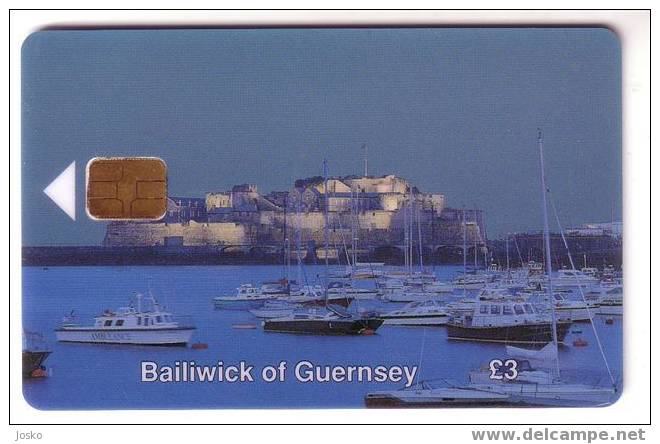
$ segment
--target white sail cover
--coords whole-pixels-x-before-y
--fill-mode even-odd
[[[557,358],[557,350],[553,343],[551,342],[539,350],[535,350],[516,347],[507,345],[506,348],[507,355],[513,358],[524,359],[532,361],[549,363]]]

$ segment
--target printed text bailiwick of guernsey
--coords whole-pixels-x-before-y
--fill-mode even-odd
[[[142,382],[168,383],[191,382],[223,382],[232,383],[253,382],[258,378],[268,383],[277,382],[283,382],[292,375],[300,383],[386,382],[404,382],[406,387],[410,387],[414,383],[418,370],[418,366],[396,365],[389,366],[381,365],[374,366],[364,365],[317,365],[305,359],[296,363],[290,372],[287,360],[273,365],[266,365],[257,371],[254,366],[242,361],[234,365],[228,365],[219,360],[215,365],[201,365],[193,361],[176,361],[170,365],[162,365],[153,361],[142,361],[140,365]]]

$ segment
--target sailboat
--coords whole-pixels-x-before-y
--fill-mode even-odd
[[[325,307],[314,310],[296,311],[286,316],[263,320],[264,331],[273,332],[328,335],[349,335],[370,334],[376,331],[383,323],[383,319],[366,314],[362,317],[351,314],[341,307],[329,303],[329,277],[328,272],[329,264],[328,255],[325,254],[325,284],[323,289],[324,295]],[[324,161],[324,195],[326,199],[326,204],[324,210],[324,251],[329,251],[328,224],[328,206],[327,202],[328,190],[327,161]]]
[[[596,329],[594,333],[611,382],[611,386],[601,386],[578,383],[569,383],[561,379],[559,365],[557,318],[554,304],[550,304],[552,319],[552,341],[539,350],[531,350],[507,345],[506,350],[508,355],[515,359],[518,370],[516,377],[510,380],[506,378],[492,379],[492,372],[483,369],[469,373],[469,384],[462,386],[439,387],[426,383],[420,383],[408,389],[370,393],[365,396],[366,407],[433,407],[451,405],[478,405],[569,406],[602,406],[611,404],[616,398],[618,391],[615,381],[604,354]],[[545,179],[542,136],[539,129],[538,140],[540,163],[544,226],[544,243],[547,277],[547,289],[549,296],[554,294],[547,206],[547,189]]]

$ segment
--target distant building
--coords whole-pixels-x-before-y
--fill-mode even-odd
[[[330,240],[334,245],[350,244],[355,231],[360,248],[403,245],[407,226],[413,225],[417,244],[421,235],[424,246],[462,245],[464,236],[470,245],[484,245],[486,241],[483,214],[480,210],[459,210],[446,207],[444,194],[424,193],[404,179],[393,175],[379,176],[349,176],[328,178],[327,183],[320,176],[297,180],[290,191],[276,191],[262,196],[255,184],[236,185],[229,191],[207,192],[204,198],[169,198],[167,214],[162,220],[154,222],[113,222],[108,225],[104,244],[109,246],[132,245],[282,245],[285,239],[299,239],[306,245],[310,242],[323,243],[325,214],[327,208]]]

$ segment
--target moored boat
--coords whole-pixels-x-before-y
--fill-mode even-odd
[[[195,329],[193,326],[185,326],[176,321],[172,313],[165,311],[152,296],[149,296],[150,307],[143,311],[142,296],[137,294],[137,308],[131,307],[122,307],[115,311],[105,310],[101,315],[94,318],[94,324],[89,326],[81,325],[75,322],[74,319],[68,318],[55,332],[58,341],[63,342],[94,343],[99,344],[150,345],[187,345]]]
[[[323,309],[295,312],[288,316],[279,318],[268,319],[263,322],[264,331],[271,332],[291,333],[325,335],[357,335],[375,332],[383,323],[383,319],[370,316],[359,317],[348,313],[337,307],[328,306],[327,309]]]
[[[522,343],[531,343],[544,344],[553,340],[553,329],[552,318],[542,313],[531,303],[522,303],[505,300],[480,300],[475,303],[474,310],[470,313],[464,313],[451,317],[447,324],[447,330],[448,338],[454,340],[467,340],[489,342]],[[557,341],[562,342],[571,324],[570,318],[557,321]]]
[[[46,369],[44,365],[45,361],[52,352],[46,345],[42,333],[23,331],[23,338],[22,363],[22,374],[24,378],[31,378],[44,376]]]
[[[281,294],[269,292],[265,293],[261,291],[261,289],[249,284],[243,284],[238,287],[236,295],[218,296],[212,299],[215,307],[221,309],[229,309],[246,310],[252,308],[256,308],[263,304],[264,301],[276,299]]]
[[[401,308],[379,315],[380,318],[384,319],[384,324],[389,325],[416,326],[432,326],[445,325],[450,317],[450,314],[445,307],[434,300],[430,299],[422,302],[412,302]]]

